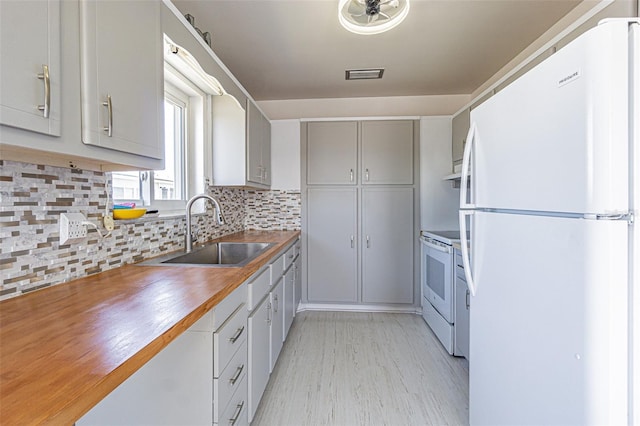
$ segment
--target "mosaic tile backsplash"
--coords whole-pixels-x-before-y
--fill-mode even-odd
[[[111,174],[0,160],[0,300],[21,295],[28,292],[180,249],[184,246],[185,216],[162,218],[144,218],[128,221],[116,221],[116,227],[109,237],[101,239],[96,231],[89,228],[88,236],[81,244],[59,245],[59,218],[62,213],[81,212],[91,221],[98,224],[105,210]],[[246,229],[277,230],[300,230],[300,191],[256,191],[239,188],[210,187],[208,192],[220,201],[225,219],[225,225],[216,225],[212,214],[196,215],[192,225],[200,242]]]

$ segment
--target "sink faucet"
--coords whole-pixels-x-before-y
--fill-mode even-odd
[[[186,222],[185,245],[185,249],[186,253],[192,252],[193,241],[192,241],[191,218],[191,210],[193,203],[199,199],[205,199],[209,201],[214,204],[216,213],[217,223],[221,225],[224,224],[224,221],[220,205],[216,199],[206,194],[201,194],[193,196],[187,203],[186,208]]]

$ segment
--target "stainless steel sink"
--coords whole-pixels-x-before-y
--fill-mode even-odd
[[[267,249],[273,245],[273,243],[249,243],[227,242],[220,242],[210,244],[189,253],[181,253],[164,256],[140,263],[138,265],[154,265],[159,266],[164,265],[168,266],[189,265],[198,265],[212,267],[240,267],[247,264]]]

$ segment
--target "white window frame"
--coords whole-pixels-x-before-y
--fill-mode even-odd
[[[143,175],[143,196],[144,204],[150,209],[165,212],[174,210],[178,210],[185,207],[187,198],[189,194],[188,182],[188,178],[190,171],[189,165],[187,161],[188,153],[194,142],[191,140],[197,131],[189,125],[190,121],[189,116],[193,114],[190,95],[186,93],[172,84],[165,81],[165,102],[167,100],[182,108],[182,118],[183,138],[181,145],[177,146],[174,153],[175,163],[174,167],[176,171],[176,190],[179,190],[180,198],[173,200],[164,200],[156,198],[155,187],[155,174],[152,170]],[[169,118],[165,116],[165,120]],[[165,158],[165,166],[167,159]]]

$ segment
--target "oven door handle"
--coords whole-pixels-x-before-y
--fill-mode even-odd
[[[423,239],[421,241],[426,247],[437,250],[444,253],[451,253],[452,251],[452,247],[446,246],[448,247],[444,247],[440,246],[430,243]]]

